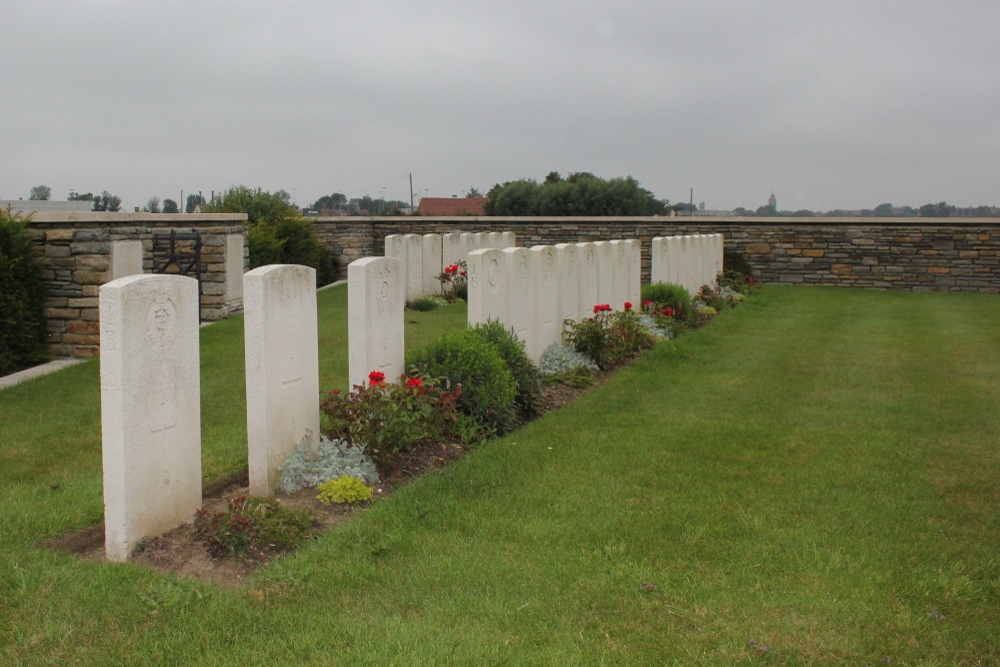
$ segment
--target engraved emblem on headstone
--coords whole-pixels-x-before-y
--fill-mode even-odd
[[[553,251],[549,250],[544,253],[545,256],[543,269],[546,282],[551,282],[554,278],[554,256]]]
[[[145,337],[148,345],[155,353],[165,353],[172,348],[176,338],[177,318],[176,305],[161,291],[147,309],[145,319],[146,330]]]
[[[488,282],[492,290],[496,290],[499,284],[500,272],[499,261],[491,258],[488,273]]]
[[[392,275],[389,267],[382,267],[379,273],[379,284],[377,289],[376,298],[377,306],[380,313],[386,313],[390,311],[392,303],[392,289],[391,285]]]

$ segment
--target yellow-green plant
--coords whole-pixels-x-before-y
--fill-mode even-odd
[[[335,479],[320,484],[318,488],[320,492],[316,498],[325,504],[336,503],[353,503],[371,500],[373,496],[373,490],[358,479],[345,474]]]

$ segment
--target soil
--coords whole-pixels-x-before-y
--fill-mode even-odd
[[[277,549],[251,550],[236,557],[212,558],[205,546],[204,540],[190,523],[186,523],[162,535],[145,539],[133,554],[130,562],[150,567],[165,573],[227,587],[240,587],[259,567],[282,554]],[[380,482],[373,487],[374,497],[372,501],[351,505],[322,503],[316,499],[316,490],[308,489],[292,494],[276,493],[276,497],[284,507],[311,509],[315,517],[317,533],[331,530],[346,522],[351,516],[383,498],[389,497],[399,488],[428,471],[445,467],[468,452],[467,447],[459,443],[424,443],[390,460],[377,462]],[[75,555],[85,560],[105,560],[103,523],[51,540],[47,545],[54,550]],[[203,509],[212,512],[224,511],[232,499],[248,495],[247,471],[212,484],[203,490]],[[545,412],[565,406],[588,389],[554,384],[545,388]],[[597,384],[601,384],[613,375],[615,368],[597,374]]]

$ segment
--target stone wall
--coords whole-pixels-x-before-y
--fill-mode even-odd
[[[642,277],[649,280],[651,241],[653,237],[700,233],[723,233],[726,251],[743,253],[761,282],[775,284],[804,284],[914,290],[1000,292],[1000,218],[728,218],[696,217],[586,218],[393,217],[377,218],[320,218],[313,224],[321,240],[330,247],[340,263],[341,278],[345,277],[347,264],[357,258],[382,254],[384,236],[396,233],[443,233],[455,231],[514,231],[520,246],[638,237],[642,243]]]
[[[201,235],[201,320],[217,320],[242,310],[242,295],[234,298],[226,291],[226,237],[239,234],[244,240],[243,271],[248,265],[249,256],[244,223],[247,216],[240,214],[190,214],[76,213],[35,213],[27,225],[36,247],[36,253],[43,265],[43,276],[48,286],[45,315],[47,322],[49,352],[56,356],[92,357],[99,353],[99,320],[98,299],[100,286],[111,279],[111,252],[114,241],[141,241],[143,273],[153,273],[154,261],[163,259],[154,255],[153,234],[168,234],[171,228],[179,233],[198,231]]]

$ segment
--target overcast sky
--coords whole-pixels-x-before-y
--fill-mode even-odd
[[[0,74],[5,97],[0,118],[0,198],[28,198],[32,185],[49,184],[55,199],[66,199],[69,190],[118,193],[128,206],[241,184],[292,193],[301,206],[333,192],[408,200],[411,171],[414,189],[428,196],[449,196],[519,178],[543,179],[548,172],[589,171],[603,177],[632,175],[660,198],[687,202],[690,187],[709,209],[757,208],[775,191],[780,209],[872,208],[883,201],[914,206],[944,200],[960,206],[1000,203],[1000,3],[995,0],[855,0],[547,1],[344,0],[224,1],[1,0]]]

